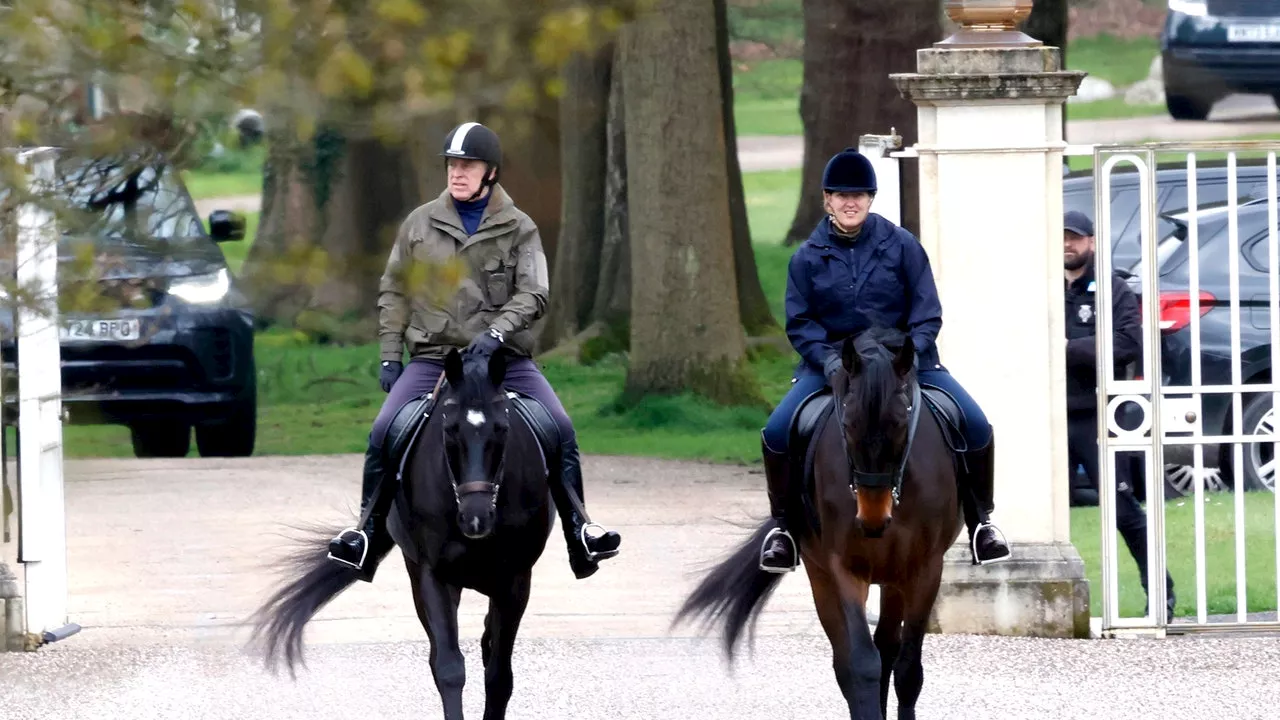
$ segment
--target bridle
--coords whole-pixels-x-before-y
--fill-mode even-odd
[[[911,380],[910,385],[911,398],[907,408],[908,416],[907,438],[898,467],[892,472],[866,472],[858,469],[849,450],[847,434],[844,429],[844,402],[842,394],[835,394],[836,411],[841,427],[840,435],[851,474],[850,489],[855,495],[859,486],[871,489],[890,488],[895,506],[899,501],[905,468],[911,451],[918,422],[921,399],[921,392],[918,380]],[[905,392],[907,387],[900,387],[900,391]]]
[[[463,497],[477,493],[486,492],[490,493],[490,511],[495,509],[505,473],[505,467],[507,452],[507,443],[503,441],[501,454],[494,476],[495,480],[487,480],[473,481],[459,484],[448,451],[445,452],[445,466],[455,497],[455,501],[460,508]],[[506,393],[502,393],[504,415],[509,418],[510,403]],[[440,430],[442,443],[442,447],[447,447],[445,436],[445,428],[447,423],[442,422]],[[438,381],[437,389],[441,386]]]

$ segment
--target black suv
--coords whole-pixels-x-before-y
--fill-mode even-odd
[[[1163,80],[1168,112],[1175,119],[1205,120],[1216,101],[1236,92],[1269,94],[1274,98],[1280,97],[1280,3],[1275,0],[1168,0],[1168,11],[1160,39]]]
[[[1227,221],[1228,170],[1223,161],[1200,162],[1197,168],[1197,202],[1199,214],[1202,384],[1230,384],[1232,379]],[[1162,386],[1176,386],[1190,383],[1190,327],[1187,264],[1187,176],[1184,164],[1157,167],[1157,259],[1161,266],[1160,301],[1162,327]],[[1270,334],[1267,315],[1267,264],[1266,225],[1267,170],[1265,162],[1241,159],[1236,169],[1238,233],[1241,250],[1240,271],[1242,378],[1246,383],[1267,382],[1270,374]],[[1130,166],[1121,166],[1111,175],[1112,265],[1127,280],[1136,294],[1141,295],[1140,238],[1140,179]],[[1271,445],[1252,443],[1244,446],[1244,478],[1247,488],[1274,488],[1274,471],[1270,469]],[[1202,429],[1207,435],[1231,434],[1231,394],[1203,394],[1202,399]],[[1091,170],[1064,177],[1064,209],[1079,210],[1094,218],[1094,184]],[[1165,446],[1166,478],[1175,492],[1190,490],[1191,446]],[[1271,421],[1269,394],[1244,396],[1243,424],[1247,435],[1265,429]],[[1231,445],[1223,445],[1215,458],[1206,453],[1206,467],[1216,466],[1230,476],[1233,461]]]
[[[134,454],[139,457],[180,457],[189,454],[193,427],[198,449],[203,456],[247,456],[253,452],[256,435],[257,396],[252,313],[216,243],[243,238],[244,218],[228,211],[213,211],[207,233],[179,174],[161,160],[127,161],[115,157],[86,160],[63,155],[57,159],[58,191],[69,209],[59,220],[59,310],[63,404],[71,424],[123,424],[130,428]],[[13,388],[16,354],[11,309],[4,314],[5,339],[2,348],[7,388]],[[8,422],[14,422],[15,399],[7,392]]]
[[[1268,202],[1265,198],[1240,205],[1237,210],[1240,377],[1245,384],[1270,382],[1271,362]],[[1198,219],[1198,293],[1200,297],[1200,355],[1202,384],[1225,385],[1232,383],[1233,347],[1231,334],[1229,209],[1222,207],[1203,210]],[[1165,386],[1190,385],[1192,356],[1189,295],[1190,285],[1190,245],[1187,219],[1181,214],[1172,219],[1179,225],[1160,254],[1160,278],[1163,376]],[[1246,489],[1276,490],[1271,443],[1244,443],[1243,448],[1243,477]],[[1242,393],[1242,435],[1274,432],[1271,393]],[[1214,434],[1232,435],[1232,395],[1228,393],[1203,393],[1201,402],[1203,429]],[[1233,467],[1233,446],[1222,445],[1219,451],[1219,468]]]

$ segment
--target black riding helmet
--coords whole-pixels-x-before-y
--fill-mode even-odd
[[[485,188],[497,183],[500,171],[502,156],[500,141],[496,133],[478,122],[467,122],[456,127],[446,135],[440,156],[448,158],[456,158],[480,160],[486,163],[485,177],[480,187],[468,201],[477,199]],[[489,171],[494,171],[491,179]]]
[[[853,147],[848,147],[831,158],[825,168],[822,181],[824,192],[866,192],[874,195],[877,191],[877,183],[874,167],[868,158]]]

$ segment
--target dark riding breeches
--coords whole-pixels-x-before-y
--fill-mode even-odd
[[[411,400],[432,391],[444,367],[443,361],[420,359],[415,359],[408,364],[388,394],[370,432],[370,445],[381,447],[390,424],[399,408]],[[513,358],[508,361],[503,387],[508,390],[532,397],[544,405],[557,424],[562,442],[574,438],[574,429],[571,421],[554,391],[535,363],[530,358]]]

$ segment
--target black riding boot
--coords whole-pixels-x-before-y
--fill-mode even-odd
[[[760,560],[760,569],[765,572],[782,573],[794,571],[797,565],[797,551],[794,540],[788,531],[785,515],[785,506],[788,495],[788,488],[790,468],[787,452],[778,453],[770,449],[762,437],[762,454],[764,463],[771,516],[777,526],[766,535],[762,546]]]
[[[998,528],[990,522],[989,514],[994,511],[994,432],[991,439],[984,448],[965,452],[960,469],[961,481],[960,496],[969,538],[973,565],[983,565],[1006,560],[1011,556],[1011,551]]]
[[[372,501],[376,504],[362,528],[347,528],[329,542],[329,559],[352,566],[360,570],[359,579],[371,583],[383,553],[370,552],[371,547],[380,546],[386,543],[377,542],[379,533],[386,533],[384,521],[387,503],[384,498],[391,497],[384,487],[378,497],[373,497],[385,472],[382,449],[370,445],[365,453],[362,487],[362,514]]]
[[[581,474],[579,449],[575,439],[571,439],[560,446],[559,474],[553,473],[551,479],[551,492],[557,508],[568,549],[571,569],[577,579],[584,579],[594,574],[598,569],[598,561],[618,555],[621,538],[617,532],[603,528],[592,522],[586,514],[583,483]],[[587,528],[598,529],[601,534],[593,536],[587,534]],[[569,497],[567,490],[572,490],[578,502]]]

